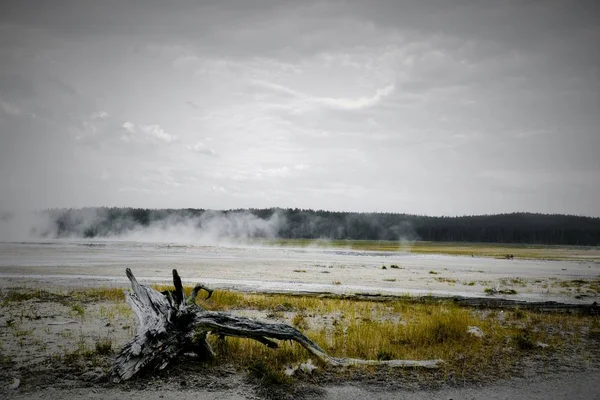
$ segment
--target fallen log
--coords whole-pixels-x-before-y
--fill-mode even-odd
[[[197,285],[192,291],[189,297],[185,296],[180,277],[174,268],[173,273],[174,291],[159,292],[148,286],[139,284],[130,269],[126,268],[126,273],[132,287],[132,292],[126,294],[126,300],[136,315],[138,322],[136,336],[127,343],[117,356],[112,371],[113,380],[117,382],[129,379],[143,369],[149,368],[164,369],[171,360],[184,353],[194,352],[202,359],[216,356],[207,339],[208,334],[214,334],[224,338],[228,336],[253,339],[271,348],[278,348],[276,340],[283,341],[287,340],[296,342],[312,354],[325,362],[335,366],[368,365],[384,365],[392,367],[412,367],[437,368],[443,360],[369,360],[333,357],[327,354],[322,348],[293,326],[280,323],[269,323],[231,315],[227,313],[209,311],[196,304],[196,297],[201,290],[206,290],[209,298],[212,293],[210,289],[202,285]]]
[[[561,303],[553,301],[544,301],[538,302],[499,298],[483,298],[479,297],[475,298],[457,296],[453,298],[454,302],[459,305],[465,307],[492,309],[496,308],[501,309],[525,309],[539,312],[576,314],[596,316],[600,315],[600,307],[596,301],[590,304],[573,304]]]

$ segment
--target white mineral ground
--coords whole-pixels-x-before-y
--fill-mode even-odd
[[[129,287],[124,269],[130,267],[141,283],[157,281],[171,284],[171,270],[176,268],[187,286],[200,282],[216,288],[229,288],[249,291],[357,293],[485,297],[484,288],[516,289],[517,294],[503,297],[533,301],[553,300],[570,303],[591,303],[599,299],[598,294],[581,287],[566,287],[559,282],[575,280],[597,280],[600,274],[599,259],[581,257],[579,261],[511,260],[471,257],[359,251],[338,249],[271,247],[231,247],[122,242],[55,241],[43,243],[0,243],[0,289],[17,288],[69,290],[90,287]],[[130,338],[134,330],[132,316],[115,309],[115,304],[101,301],[85,305],[85,320],[68,306],[52,302],[25,301],[21,304],[12,304],[0,318],[0,326],[7,326],[13,312],[24,317],[19,330],[32,333],[22,337],[29,344],[21,346],[7,329],[1,329],[3,349],[20,366],[39,364],[48,354],[74,350],[82,337],[92,346],[94,338],[110,334],[117,349]],[[490,386],[428,390],[405,390],[390,392],[382,388],[352,384],[325,387],[319,397],[326,399],[510,399],[600,399],[600,375],[593,365],[581,370],[570,370],[541,377],[533,375]],[[51,385],[27,390],[0,388],[0,397],[20,399],[38,398],[87,399],[173,399],[192,396],[205,399],[256,399],[256,395],[243,379],[232,375],[227,387],[185,389],[169,387],[157,387],[128,391],[119,387],[55,388]]]
[[[585,251],[579,260],[565,261],[506,259],[437,255],[421,255],[404,252],[379,252],[338,249],[240,246],[236,247],[186,245],[105,241],[101,242],[67,241],[55,241],[42,243],[0,243],[0,287],[23,285],[45,287],[119,286],[126,287],[125,268],[130,267],[141,281],[171,282],[171,269],[176,268],[187,284],[202,282],[215,288],[267,292],[315,292],[389,294],[394,295],[483,296],[485,288],[515,289],[518,294],[506,296],[515,300],[590,303],[595,300],[595,295],[559,285],[561,281],[598,279],[600,272],[600,259],[585,259]]]

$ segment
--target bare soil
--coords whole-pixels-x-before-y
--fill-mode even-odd
[[[366,397],[383,399],[402,398],[491,398],[532,399],[531,393],[545,394],[542,398],[598,398],[600,389],[597,378],[600,367],[600,336],[591,335],[559,352],[537,352],[523,359],[506,374],[499,376],[476,375],[460,380],[437,371],[377,369],[368,371],[350,368],[346,370],[320,369],[309,375],[300,375],[290,384],[267,384],[233,365],[223,365],[217,361],[204,363],[187,357],[159,372],[147,373],[130,381],[118,384],[111,382],[109,374],[115,352],[134,334],[134,319],[126,304],[107,301],[78,300],[60,294],[21,301],[3,301],[0,319],[0,398],[26,399],[31,398],[119,398],[167,399],[193,395],[203,398],[236,399],[361,399]],[[99,354],[95,346],[110,337],[111,351],[106,354]]]

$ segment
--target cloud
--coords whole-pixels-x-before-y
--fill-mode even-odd
[[[260,171],[260,175],[266,177],[286,177],[290,175],[290,169],[286,166],[284,166],[279,168],[263,169],[265,170]]]
[[[0,105],[2,109],[5,113],[10,115],[17,116],[22,114],[22,110],[13,104],[10,103],[3,100],[0,100]]]
[[[600,185],[600,180],[596,171],[591,171],[580,170],[572,171],[550,171],[542,169],[491,169],[479,171],[477,175],[480,178],[491,180],[497,185],[503,188],[517,188],[521,190],[528,191],[536,190],[543,187],[556,187],[557,185],[566,186],[596,186]]]
[[[374,106],[381,102],[385,98],[394,92],[395,88],[393,84],[382,88],[378,89],[374,95],[369,97],[349,98],[315,98],[314,101],[329,105],[335,108],[350,110],[357,110]]]
[[[147,169],[140,174],[138,178],[138,183],[141,182],[145,184],[145,187],[158,188],[162,188],[169,187],[176,188],[184,186],[196,185],[198,182],[198,176],[195,171],[184,168],[180,168],[165,166],[161,166],[157,168]]]
[[[190,146],[190,145],[186,146],[186,149],[193,152],[212,156],[216,156],[217,154],[215,150],[211,148],[209,148],[202,142],[197,142],[194,146]]]
[[[163,128],[156,124],[151,125],[144,125],[140,127],[141,131],[146,134],[167,143],[171,143],[177,139],[176,136],[166,133]]]
[[[108,117],[109,115],[107,112],[103,111],[97,111],[93,113],[90,116],[91,119],[104,119]]]
[[[203,108],[189,99],[187,102],[186,100],[186,105],[190,106],[192,108],[197,110],[201,110]]]
[[[345,110],[357,110],[374,107],[387,97],[393,93],[395,89],[395,85],[391,84],[379,89],[371,96],[363,96],[355,98],[346,98],[324,97],[312,96],[285,86],[269,82],[256,80],[252,82],[256,86],[274,91],[280,93],[288,95],[302,101],[325,106],[336,109]]]
[[[172,65],[176,67],[184,67],[187,65],[198,63],[200,59],[195,53],[192,48],[178,44],[150,44],[146,46],[146,51],[155,56],[166,59],[172,62]]]
[[[152,189],[136,187],[130,186],[126,186],[128,187],[122,187],[118,189],[119,192],[128,193],[126,192],[133,193],[146,194],[150,194],[165,195],[169,193],[165,190],[161,189]]]
[[[531,130],[520,130],[514,133],[515,138],[520,139],[526,139],[542,135],[548,134],[548,131],[543,129],[535,129]]]
[[[161,126],[157,124],[143,125],[137,125],[128,121],[122,124],[122,128],[126,130],[130,135],[124,135],[120,138],[125,142],[130,142],[133,137],[142,137],[146,138],[153,139],[167,143],[171,143],[178,140],[177,136],[167,133]]]
[[[246,181],[259,181],[275,179],[287,178],[292,175],[292,170],[286,166],[270,168],[262,168],[248,169],[236,171],[228,177],[233,181],[243,182]]]
[[[122,127],[130,133],[135,133],[135,126],[133,123],[129,122],[124,122],[126,123],[123,123]]]

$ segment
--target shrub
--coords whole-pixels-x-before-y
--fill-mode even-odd
[[[108,355],[112,353],[112,340],[108,338],[103,338],[105,339],[97,339],[95,345],[95,349],[97,354],[100,355]]]
[[[249,377],[255,380],[263,386],[278,385],[288,384],[292,383],[292,379],[284,373],[282,371],[278,371],[269,367],[266,363],[261,360],[257,360],[248,367],[248,371]]]
[[[309,327],[304,315],[300,313],[298,313],[293,317],[292,322],[293,325],[302,330],[307,330]]]
[[[517,348],[524,351],[531,350],[535,347],[535,345],[531,338],[530,333],[528,329],[524,329],[519,333],[512,336],[512,340],[513,340]]]

